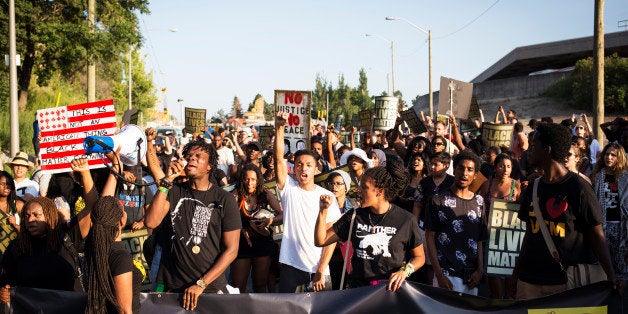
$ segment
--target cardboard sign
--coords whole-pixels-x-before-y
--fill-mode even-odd
[[[460,132],[462,133],[474,131],[478,129],[473,120],[481,118],[478,102],[476,97],[472,97],[470,107],[469,114],[467,119],[460,119]]]
[[[132,259],[135,260],[140,261],[144,267],[146,271],[146,277],[142,284],[141,289],[143,291],[149,291],[152,285],[150,277],[148,274],[150,273],[150,265],[148,265],[144,257],[143,251],[144,241],[148,238],[149,234],[147,229],[143,229],[133,232],[124,232],[121,234],[122,242],[127,250],[131,255]]]
[[[104,167],[104,163],[109,159],[99,154],[92,154],[86,157],[83,143],[86,136],[110,136],[115,133],[117,125],[113,99],[100,101],[38,110],[37,117],[40,134],[40,149],[39,156],[42,172],[48,174],[58,173],[71,171],[70,161],[80,156],[87,158],[90,168]]]
[[[428,131],[427,130],[427,129],[423,122],[419,117],[416,112],[413,108],[409,108],[411,109],[405,110],[400,112],[401,116],[407,124],[411,131],[415,134],[420,134]]]
[[[520,251],[524,236],[526,227],[526,223],[518,219],[519,204],[499,199],[492,199],[491,202],[488,222],[489,236],[488,248],[485,257],[486,274],[490,275],[507,276],[511,276],[518,256]]]
[[[310,130],[311,119],[310,116],[312,95],[311,91],[297,91],[275,90],[275,112],[282,111],[289,113],[289,117],[285,127],[285,136],[286,144],[285,153],[294,153],[299,150],[310,148],[310,139],[311,135]]]
[[[373,130],[379,130],[386,131],[390,129],[394,128],[397,117],[398,109],[398,98],[389,96],[376,96],[375,99],[375,104],[373,112],[375,119],[373,123]]]
[[[188,133],[202,133],[204,128],[206,124],[206,109],[197,109],[185,107],[185,128]]]
[[[487,140],[489,147],[493,146],[502,147],[511,147],[514,131],[514,124],[500,124],[486,123],[486,122],[482,124],[482,138]]]
[[[438,108],[438,112],[442,114],[447,114],[447,117],[452,109],[456,119],[467,119],[469,115],[471,99],[473,88],[473,84],[460,81],[445,77],[441,77]],[[450,96],[450,88],[451,90],[451,99]]]
[[[369,109],[358,112],[359,120],[359,129],[362,131],[370,131],[371,129],[372,117],[372,113]]]
[[[259,136],[258,141],[262,149],[263,150],[272,149],[272,136],[274,133],[274,126],[260,126]]]

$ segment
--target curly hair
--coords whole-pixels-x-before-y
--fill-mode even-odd
[[[409,161],[407,166],[408,170],[411,175],[415,175],[417,173],[414,169],[413,162],[418,158],[420,158],[423,162],[423,168],[421,172],[421,176],[424,177],[428,176],[429,164],[430,161],[428,155],[424,153],[415,153],[410,156]]]
[[[208,161],[210,166],[210,170],[208,174],[210,179],[212,178],[214,170],[217,168],[218,158],[217,152],[214,146],[209,143],[207,143],[204,139],[200,138],[195,138],[197,139],[191,141],[184,146],[182,153],[184,157],[188,155],[191,150],[195,148],[199,148],[203,151],[207,153],[209,157]]]
[[[620,177],[623,171],[628,169],[628,163],[626,153],[622,145],[617,143],[609,143],[604,147],[592,173],[590,177],[594,179],[597,173],[604,169],[607,174],[613,174],[616,180]],[[607,168],[603,159],[609,149],[615,149],[617,156],[617,161],[613,167]]]
[[[88,304],[85,313],[107,313],[106,300],[119,309],[113,289],[114,285],[109,264],[109,258],[111,246],[118,234],[120,221],[123,216],[123,210],[116,198],[112,196],[105,196],[98,199],[91,212],[92,226],[89,234],[86,240],[86,253],[87,265],[89,270],[88,277]]]
[[[474,169],[477,173],[480,169],[481,163],[481,159],[474,153],[466,150],[461,152],[453,158],[453,164],[454,170],[462,161],[467,160],[472,161],[474,164]],[[510,156],[506,155],[504,155],[508,157]]]
[[[47,238],[46,251],[49,253],[58,252],[61,247],[60,236],[60,229],[58,225],[60,220],[58,211],[53,201],[45,197],[35,197],[28,201],[24,206],[20,216],[20,231],[18,237],[18,252],[21,254],[32,255],[32,237],[27,227],[28,219],[25,217],[30,205],[37,204],[41,206],[45,220],[47,224],[47,228],[46,232]]]
[[[538,126],[536,130],[537,134],[536,136],[542,144],[547,147],[551,147],[551,152],[550,156],[553,161],[563,162],[568,156],[571,145],[571,134],[568,128],[562,125],[553,123],[546,123]]]
[[[375,187],[384,189],[384,198],[389,201],[405,192],[405,190],[410,181],[410,174],[401,161],[397,159],[392,159],[386,163],[386,167],[376,167],[367,169],[363,176],[371,178]]]

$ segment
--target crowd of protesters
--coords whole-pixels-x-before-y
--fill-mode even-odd
[[[310,147],[292,151],[283,133],[289,114],[277,112],[274,130],[263,142],[255,128],[219,129],[206,128],[203,133],[162,134],[147,128],[148,149],[143,165],[124,166],[117,151],[108,154],[109,167],[90,170],[86,158],[74,159],[71,172],[46,176],[23,152],[1,160],[11,171],[0,171],[0,225],[6,237],[2,239],[2,271],[0,275],[0,301],[9,302],[8,288],[18,286],[88,292],[87,312],[139,312],[139,290],[143,279],[150,275],[153,291],[182,293],[182,308],[193,310],[201,293],[231,293],[234,286],[241,292],[294,292],[346,289],[386,282],[386,288],[394,292],[407,280],[474,295],[487,277],[490,297],[530,299],[570,289],[565,273],[569,265],[598,264],[604,278],[620,289],[627,278],[628,190],[628,121],[620,118],[609,126],[608,145],[596,141],[586,114],[554,123],[550,117],[529,120],[527,131],[512,109],[507,114],[501,106],[493,123],[513,124],[513,139],[510,146],[489,146],[478,130],[462,132],[456,118],[434,121],[421,115],[428,132],[414,135],[399,118],[392,129],[359,131],[354,127],[345,128],[350,140],[345,143],[337,127],[312,126]],[[519,219],[526,222],[525,236],[514,275],[507,278],[485,275],[484,253],[487,248],[489,207],[493,198],[520,204]],[[132,259],[121,243],[121,233],[148,229],[151,235],[143,251],[151,272]],[[552,226],[552,232],[545,236],[542,225]],[[358,144],[353,140],[360,133]]]

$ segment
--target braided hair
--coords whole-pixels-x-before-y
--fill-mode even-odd
[[[12,176],[7,172],[3,170],[0,170],[0,178],[4,177],[6,179],[6,183],[7,187],[10,191],[9,195],[7,196],[8,210],[8,215],[12,215],[16,213],[17,213],[17,209],[16,204],[18,198],[17,198],[15,186],[15,182]]]
[[[370,168],[365,171],[364,176],[371,178],[375,187],[384,189],[384,198],[389,201],[402,194],[405,190],[410,181],[410,175],[407,169],[404,167],[403,162],[398,159],[392,159],[387,162],[385,167],[378,167]]]
[[[24,208],[21,213],[20,230],[18,237],[18,252],[21,254],[32,255],[32,242],[33,238],[27,227],[28,220],[25,216],[30,206],[34,204],[37,204],[41,206],[47,227],[46,233],[47,239],[46,249],[47,253],[58,252],[61,247],[59,222],[59,213],[53,201],[45,197],[35,197],[28,201],[24,206]]]
[[[106,301],[109,301],[115,308],[119,309],[113,289],[114,284],[109,265],[109,257],[111,246],[118,234],[119,230],[119,223],[123,216],[123,210],[115,197],[111,196],[105,196],[98,199],[91,212],[92,227],[86,241],[86,253],[87,265],[89,270],[88,279],[88,304],[85,313],[107,313]]]

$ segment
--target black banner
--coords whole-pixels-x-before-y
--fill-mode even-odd
[[[610,282],[601,282],[541,298],[523,301],[505,300],[496,300],[459,293],[420,284],[410,282],[405,284],[396,292],[387,292],[385,284],[339,291],[331,291],[314,293],[280,294],[263,293],[228,295],[204,294],[199,298],[196,312],[201,313],[389,313],[469,313],[478,312],[511,313],[622,313],[622,297],[613,290]],[[11,305],[6,313],[83,313],[86,305],[86,294],[82,293],[28,288],[17,288],[11,290]],[[181,306],[181,295],[166,293],[141,293],[141,312],[152,314],[185,312]]]
[[[526,223],[518,219],[519,204],[499,199],[491,199],[488,223],[489,239],[484,261],[485,269],[485,273],[490,275],[505,276],[511,276],[518,256],[521,248],[526,227]]]

